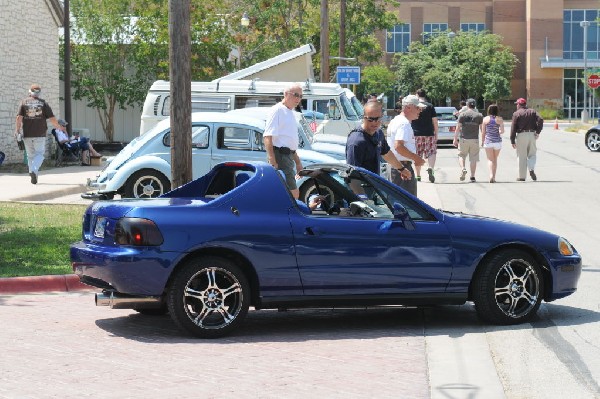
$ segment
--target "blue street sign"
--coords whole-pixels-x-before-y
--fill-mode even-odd
[[[336,75],[338,84],[360,84],[360,66],[338,66]]]

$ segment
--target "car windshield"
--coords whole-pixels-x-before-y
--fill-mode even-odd
[[[394,204],[397,203],[403,206],[414,220],[435,220],[434,216],[420,206],[413,200],[402,193],[400,189],[386,181],[351,168],[343,170],[335,168],[321,168],[313,170],[304,170],[301,175],[308,176],[310,190],[305,193],[303,199],[310,207],[310,200],[315,196],[325,196],[335,211],[329,213],[321,211],[313,212],[314,215],[365,217],[373,218],[394,219]]]
[[[359,120],[359,117],[352,104],[344,92],[339,96],[341,104],[345,114],[348,120],[351,120],[355,121]]]
[[[295,113],[296,118],[298,123],[299,145],[300,148],[310,149],[310,145],[314,140],[314,134],[308,123],[306,119],[303,115],[299,113]],[[309,141],[306,144],[305,141]]]
[[[455,110],[452,108],[436,108],[436,115],[439,121],[440,120],[449,121],[453,121],[457,119],[455,118],[454,114]]]
[[[357,96],[352,96],[350,99],[351,102],[356,112],[360,119],[362,119],[364,112],[363,106],[360,102],[356,97]]]

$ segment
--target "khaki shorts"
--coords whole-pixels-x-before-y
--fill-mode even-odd
[[[295,176],[296,174],[295,169],[295,165],[294,154],[283,154],[278,150],[274,148],[274,153],[276,161],[278,166],[278,170],[280,170],[284,173],[286,182],[288,189],[293,190],[297,189],[296,181]]]
[[[458,156],[466,160],[468,154],[470,162],[479,162],[479,153],[480,149],[479,144],[479,139],[467,139],[459,138],[459,149]]]

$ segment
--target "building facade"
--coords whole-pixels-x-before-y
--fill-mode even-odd
[[[590,116],[598,117],[592,110],[598,108],[598,100],[593,97],[591,89],[585,88],[582,81],[585,67],[588,73],[600,68],[600,32],[598,24],[600,1],[596,0],[478,0],[449,1],[444,0],[421,0],[417,1],[402,1],[400,6],[394,10],[402,23],[380,35],[381,44],[386,51],[385,62],[390,66],[395,53],[406,51],[410,41],[423,40],[423,35],[465,31],[487,31],[502,37],[504,44],[512,48],[519,61],[515,69],[511,85],[512,101],[520,97],[527,98],[531,106],[564,110],[565,117],[579,118],[584,106],[584,92],[586,99],[585,104]],[[587,28],[582,26],[581,21],[589,21]]]
[[[59,98],[59,27],[62,26],[64,17],[62,4],[57,0],[0,0],[0,7],[2,14],[0,21],[0,72],[0,150],[6,154],[5,163],[21,162],[24,158],[23,151],[19,151],[13,136],[17,110],[20,100],[28,96],[28,90],[32,83],[39,83],[42,88],[42,98],[48,101],[57,117],[60,109]]]

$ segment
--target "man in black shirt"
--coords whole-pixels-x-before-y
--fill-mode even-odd
[[[380,156],[394,168],[399,170],[404,178],[409,179],[413,176],[410,171],[400,163],[391,151],[380,128],[382,113],[382,105],[378,102],[369,101],[364,105],[364,113],[362,126],[351,131],[347,138],[346,149],[346,162],[351,165],[362,167],[376,174],[380,174]]]
[[[427,169],[429,181],[433,184],[435,181],[434,172],[437,150],[438,122],[436,111],[434,106],[426,100],[426,91],[423,89],[417,89],[416,94],[420,101],[427,106],[421,110],[418,119],[411,121],[411,126],[414,132],[417,155],[422,158],[427,160],[429,168]],[[415,165],[416,169],[417,181],[421,181],[421,165]]]

